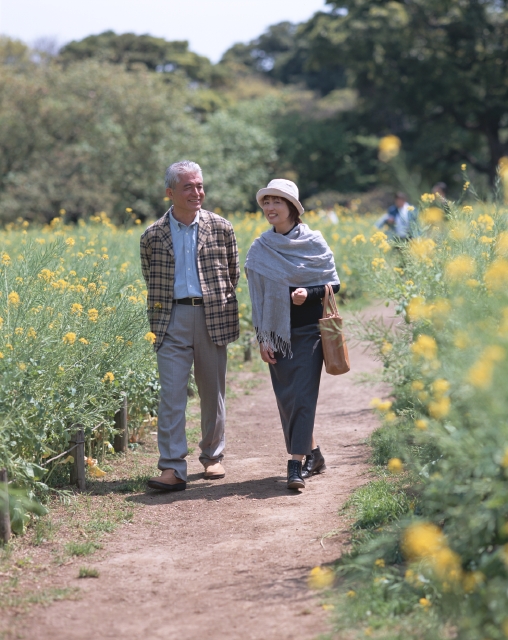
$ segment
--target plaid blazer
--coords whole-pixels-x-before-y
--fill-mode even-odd
[[[212,341],[218,345],[224,345],[237,339],[239,335],[238,303],[234,292],[240,275],[238,249],[232,224],[218,215],[201,209],[197,237],[197,262],[199,278],[203,294],[203,299],[207,328]],[[175,260],[169,220],[170,209],[158,220],[147,228],[140,240],[140,251],[142,272],[147,285],[147,311],[151,330],[156,336],[154,347],[156,352],[161,345],[170,320],[172,310],[175,272]]]

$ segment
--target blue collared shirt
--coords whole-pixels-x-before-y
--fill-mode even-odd
[[[179,299],[189,297],[202,297],[202,291],[199,279],[197,264],[197,245],[198,225],[200,216],[198,211],[192,223],[188,226],[176,220],[171,209],[169,217],[175,260],[174,298]]]

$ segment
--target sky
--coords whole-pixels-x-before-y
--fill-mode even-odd
[[[190,49],[217,62],[225,51],[236,42],[248,42],[264,32],[267,27],[282,21],[301,22],[307,20],[317,11],[326,9],[325,0],[85,0],[0,0],[0,34],[20,39],[30,45],[40,38],[53,38],[59,45],[110,29],[118,33],[133,32],[139,34],[147,33],[170,40],[189,40]]]

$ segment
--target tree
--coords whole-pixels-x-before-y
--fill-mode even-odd
[[[235,65],[250,72],[255,72],[285,84],[297,84],[302,83],[322,93],[326,93],[338,87],[344,87],[346,83],[345,70],[342,64],[328,64],[326,68],[321,65],[308,65],[307,61],[309,53],[309,42],[302,34],[302,26],[286,21],[269,27],[265,33],[247,44],[238,43],[232,46],[224,55],[221,61],[223,65]]]
[[[328,0],[333,9],[331,13],[318,13],[301,29],[301,36],[309,42],[308,68],[333,69],[339,58],[347,70],[349,85],[359,91],[364,113],[369,116],[373,131],[397,133],[414,150],[407,157],[431,175],[437,162],[444,166],[464,160],[494,181],[499,158],[508,154],[508,141],[505,132],[508,125],[508,13],[506,0],[406,0],[399,2],[392,0]]]
[[[137,35],[133,33],[117,34],[112,31],[107,31],[97,35],[91,35],[79,41],[73,41],[64,46],[60,52],[60,60],[66,64],[93,58],[114,64],[120,64],[131,70],[141,65],[152,71],[157,71],[167,74],[181,72],[193,81],[215,85],[220,85],[223,79],[223,70],[212,64],[208,58],[199,55],[189,50],[187,41],[170,41],[148,35]]]

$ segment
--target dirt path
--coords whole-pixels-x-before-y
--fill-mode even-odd
[[[378,424],[368,405],[371,398],[382,390],[357,386],[351,373],[341,377],[323,376],[315,433],[327,461],[328,473],[311,479],[302,493],[288,492],[285,487],[286,457],[277,410],[268,375],[263,372],[260,384],[244,395],[239,385],[240,375],[232,383],[238,394],[228,404],[227,478],[212,483],[203,480],[196,450],[189,459],[190,483],[184,493],[166,495],[144,494],[132,498],[145,506],[137,510],[133,523],[120,528],[88,563],[100,570],[99,580],[77,580],[75,566],[55,569],[59,583],[80,588],[82,597],[35,608],[18,626],[19,636],[33,640],[102,638],[185,640],[285,640],[310,640],[330,629],[318,597],[307,589],[306,578],[311,567],[332,561],[340,555],[348,533],[337,512],[353,489],[368,480],[366,461],[368,452],[364,440]],[[355,372],[371,371],[378,365],[358,347],[350,353]],[[325,533],[338,529],[340,535],[319,542]]]

